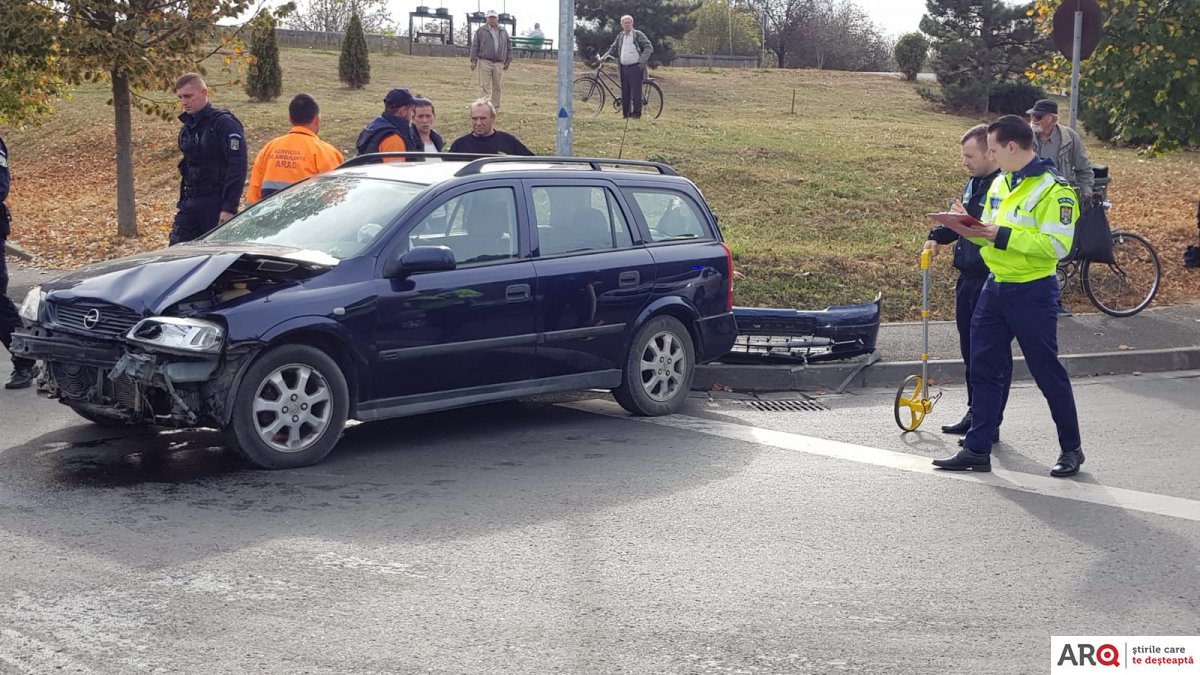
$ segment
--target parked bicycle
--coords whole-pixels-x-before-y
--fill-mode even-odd
[[[1135,315],[1149,305],[1159,289],[1161,278],[1161,265],[1156,251],[1143,236],[1130,232],[1115,231],[1111,233],[1113,248],[1113,264],[1082,259],[1074,249],[1058,263],[1056,274],[1061,289],[1078,273],[1081,290],[1100,311],[1115,317],[1127,317]],[[1107,166],[1094,166],[1097,176],[1094,199],[1100,208],[1109,209],[1112,203],[1107,200]]]
[[[594,73],[580,76],[573,81],[573,106],[578,116],[596,117],[603,110],[606,99],[611,97],[614,110],[621,111],[622,107],[620,80],[610,72],[604,69],[604,63],[613,57],[607,57],[599,62]],[[663,108],[663,92],[657,83],[647,75],[643,82],[642,91],[642,117],[658,118]]]

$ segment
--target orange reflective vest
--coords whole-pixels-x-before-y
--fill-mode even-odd
[[[247,204],[252,204],[307,177],[333,169],[344,161],[343,154],[330,144],[318,138],[314,132],[302,126],[294,126],[289,132],[268,142],[258,154],[254,163],[246,198]]]

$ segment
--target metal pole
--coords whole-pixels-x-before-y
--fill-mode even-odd
[[[559,36],[557,86],[558,107],[557,114],[556,155],[566,157],[572,156],[573,129],[572,124],[573,118],[572,95],[574,43],[573,31],[574,21],[574,0],[559,0]]]
[[[1073,40],[1070,108],[1069,125],[1072,130],[1076,129],[1080,75],[1080,61],[1083,12],[1078,10],[1074,14],[1074,25]]]

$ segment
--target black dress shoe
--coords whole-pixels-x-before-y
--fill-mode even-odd
[[[1053,477],[1067,477],[1077,474],[1084,460],[1084,456],[1081,450],[1074,450],[1076,451],[1063,452],[1058,459],[1056,464],[1051,468],[1050,475]]]
[[[956,434],[961,435],[966,434],[970,428],[972,421],[972,414],[968,411],[959,422],[951,425],[944,425],[941,427],[941,431],[946,434]]]
[[[32,368],[20,368],[13,372],[9,380],[5,383],[5,388],[10,390],[27,388],[32,384],[34,376],[34,372]]]
[[[1000,443],[1000,435],[998,430],[993,440],[993,443]],[[961,438],[956,443],[961,447],[965,447],[965,438]]]
[[[950,458],[932,460],[932,464],[937,468],[950,471],[963,471],[990,472],[990,454],[975,453],[969,449],[965,448]]]

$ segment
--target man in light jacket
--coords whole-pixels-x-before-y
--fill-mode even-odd
[[[489,98],[494,108],[500,109],[502,72],[509,68],[512,57],[511,41],[507,31],[498,24],[498,14],[493,10],[489,10],[486,15],[486,24],[478,29],[471,44],[470,59],[470,69],[479,71],[478,98]]]
[[[1072,184],[1080,193],[1082,200],[1086,203],[1091,195],[1094,183],[1093,169],[1086,154],[1082,140],[1076,131],[1067,126],[1058,123],[1058,105],[1053,100],[1043,99],[1037,101],[1028,112],[1033,130],[1035,151],[1040,158],[1052,160],[1058,172]]]
[[[633,19],[629,14],[620,18],[622,31],[618,33],[611,47],[602,58],[615,57],[620,65],[621,95],[623,118],[640,118],[642,111],[642,84],[646,66],[653,51],[652,43],[643,32],[633,28]]]

